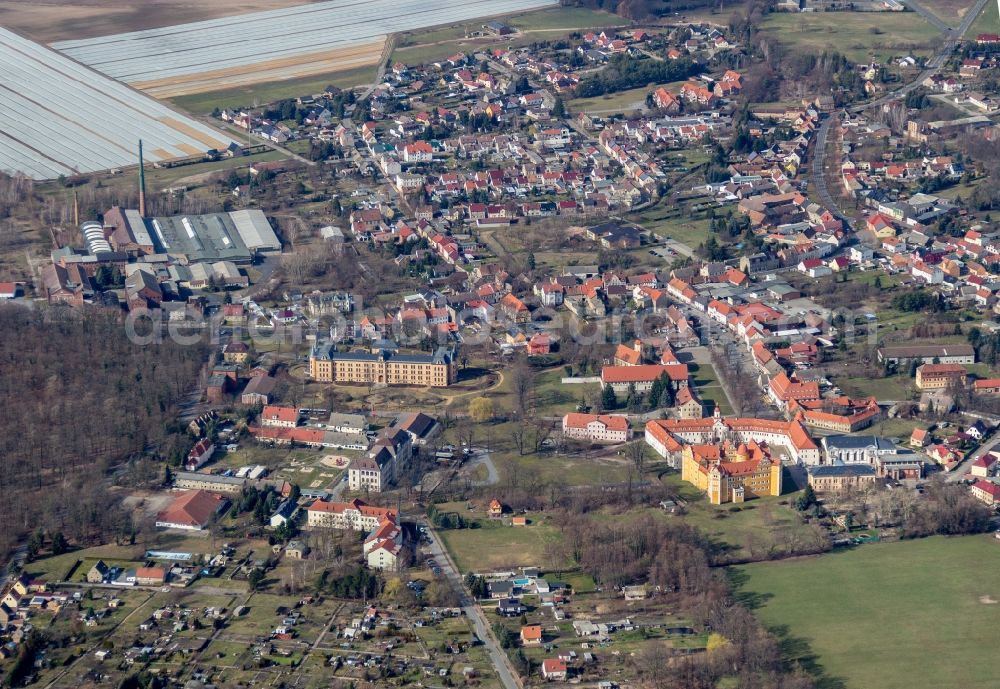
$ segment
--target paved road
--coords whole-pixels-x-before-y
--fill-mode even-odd
[[[971,453],[959,464],[947,473],[945,480],[948,482],[958,482],[968,477],[972,464],[994,446],[992,443],[985,443]]]
[[[842,211],[839,205],[830,193],[825,172],[827,145],[829,133],[835,118],[827,117],[821,124],[817,132],[814,148],[814,154],[811,163],[811,174],[813,183],[818,195],[821,205],[828,209],[843,220],[847,220],[847,215]]]
[[[891,92],[873,101],[853,106],[847,110],[852,113],[859,113],[905,97],[909,93],[920,86],[923,81],[937,72],[952,54],[962,39],[986,5],[989,0],[977,0],[973,7],[965,14],[962,23],[956,28],[948,27],[938,18],[923,8],[911,2],[906,3],[915,11],[944,32],[944,40],[940,48],[928,61],[924,70],[912,81]],[[841,219],[847,220],[849,216],[840,207],[829,191],[825,175],[828,136],[835,118],[829,117],[821,123],[817,133],[810,169],[812,179],[822,204]]]
[[[460,572],[445,549],[441,545],[441,539],[430,523],[422,522],[427,528],[434,542],[425,549],[437,562],[441,568],[445,577],[454,587],[460,597],[460,606],[473,625],[477,635],[484,643],[504,689],[524,689],[514,671],[506,654],[500,647],[482,610],[466,592]]]

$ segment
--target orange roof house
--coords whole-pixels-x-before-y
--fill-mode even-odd
[[[653,99],[658,108],[670,111],[677,111],[680,107],[680,102],[678,98],[664,87],[660,87],[655,90],[653,94]]]
[[[158,567],[140,567],[135,569],[136,583],[140,585],[159,585],[165,582],[166,576],[166,572],[164,568]]]
[[[523,644],[528,645],[532,645],[541,644],[543,636],[541,625],[525,625],[520,632],[520,637]]]
[[[866,225],[868,230],[878,235],[887,232],[895,233],[893,219],[881,213],[876,213],[867,219]]]
[[[542,665],[542,673],[544,678],[548,680],[562,680],[566,679],[567,673],[567,664],[564,660],[551,658],[543,660]]]
[[[925,447],[931,442],[931,436],[927,429],[918,428],[914,428],[911,434],[909,443],[912,447],[921,448]]]

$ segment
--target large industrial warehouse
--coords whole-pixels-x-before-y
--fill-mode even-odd
[[[348,48],[376,44],[365,56],[368,63],[376,62],[387,34],[489,16],[556,6],[559,0],[331,0],[296,7],[89,39],[64,41],[54,44],[55,48],[107,75],[161,96],[185,92],[184,85],[209,80],[214,88],[220,88],[233,78],[280,65],[290,75],[301,75],[314,65],[331,72],[324,59],[341,50],[344,62],[357,59],[349,54]]]
[[[104,225],[109,247],[117,251],[140,255],[157,253],[183,257],[186,262],[192,264],[206,262],[228,261],[239,264],[250,263],[255,255],[281,251],[281,244],[270,223],[262,211],[255,209],[210,214],[144,218],[136,210],[113,208],[105,213]],[[83,229],[90,247],[92,243],[86,235],[86,223]]]
[[[136,164],[136,147],[140,138],[146,143],[146,160],[156,162],[202,154],[211,149],[224,149],[232,142],[228,136],[177,113],[156,101],[97,73],[45,47],[0,28],[0,172],[19,174],[42,180]]]

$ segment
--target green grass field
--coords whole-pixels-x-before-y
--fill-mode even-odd
[[[809,540],[810,528],[790,506],[797,494],[795,483],[785,471],[782,484],[784,493],[781,497],[754,498],[740,506],[740,511],[730,511],[734,506],[730,504],[718,506],[708,503],[704,495],[692,485],[682,481],[679,474],[674,473],[663,477],[664,484],[675,490],[687,503],[684,516],[673,516],[658,510],[650,512],[659,518],[672,521],[682,520],[701,531],[716,545],[718,563],[745,561],[749,559],[765,559],[769,553],[785,553],[787,542],[800,539]]]
[[[585,29],[597,29],[604,27],[629,25],[629,20],[607,12],[593,10],[585,8],[567,8],[562,8],[536,11],[513,16],[508,19],[509,24],[520,29],[533,32],[546,30],[555,31],[565,30],[570,31]]]
[[[988,2],[980,15],[972,25],[965,37],[973,39],[980,33],[989,33],[1000,34],[1000,14],[998,14],[998,8],[996,3]]]
[[[733,415],[734,411],[729,401],[713,367],[708,364],[699,364],[691,377],[697,393],[705,405],[717,405],[723,415]],[[712,409],[706,409],[706,413],[710,413]]]
[[[572,113],[578,113],[583,112],[604,115],[616,113],[630,113],[634,111],[644,109],[646,96],[651,90],[645,86],[612,94],[588,98],[572,99],[567,104],[567,109]]]
[[[508,24],[526,33],[571,31],[627,24],[628,20],[609,13],[581,8],[559,8],[518,14],[504,19]],[[477,20],[436,27],[421,31],[405,32],[400,36],[399,48],[460,40],[474,32],[481,31],[484,20]]]
[[[853,397],[875,396],[880,399],[891,400],[901,400],[910,399],[914,389],[913,380],[908,376],[900,375],[876,379],[865,377],[834,377],[833,382],[840,387],[844,394]]]
[[[817,12],[813,13],[774,13],[767,15],[762,23],[762,31],[778,39],[790,49],[819,53],[823,51],[837,51],[859,63],[874,58],[884,61],[893,56],[903,54],[928,55],[940,35],[938,30],[914,12],[888,13]]]
[[[542,515],[530,514],[528,526],[514,527],[497,524],[486,524],[483,528],[471,529],[439,530],[439,534],[461,573],[519,566],[547,566],[561,563],[549,563],[545,555],[546,545],[558,539],[558,531],[546,523]]]
[[[619,462],[562,455],[543,455],[529,454],[518,456],[516,450],[511,449],[506,453],[495,453],[493,458],[503,481],[507,474],[515,472],[524,479],[526,477],[540,485],[566,486],[597,485],[620,483],[627,479],[627,468],[624,461]]]
[[[663,237],[672,239],[694,249],[706,241],[710,233],[710,219],[702,217],[693,219],[684,214],[680,214],[672,210],[655,207],[628,219]]]
[[[989,536],[953,538],[936,537],[923,540],[866,545],[856,549],[809,558],[751,565],[734,570],[735,578],[747,603],[759,606],[755,614],[782,638],[786,656],[818,671],[824,678],[818,687],[852,689],[938,689],[945,687],[984,689],[996,687],[1000,661],[989,646],[1000,620],[1000,542]]]
[[[535,382],[535,401],[538,414],[546,416],[564,414],[573,411],[583,402],[589,402],[594,393],[600,391],[600,383],[574,384],[565,385],[560,381],[565,374],[564,367],[560,366],[537,375]]]
[[[320,92],[328,85],[332,84],[341,88],[349,88],[370,83],[374,80],[377,67],[373,65],[343,71],[302,78],[256,84],[247,86],[175,97],[169,100],[177,107],[192,113],[202,115],[210,113],[216,107],[221,109],[243,107],[252,107],[255,103],[264,104],[284,99],[310,95]]]

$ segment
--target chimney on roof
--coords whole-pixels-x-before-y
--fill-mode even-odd
[[[145,182],[143,158],[143,148],[142,141],[140,138],[139,143],[139,213],[141,217],[145,217],[146,213],[145,200]]]

